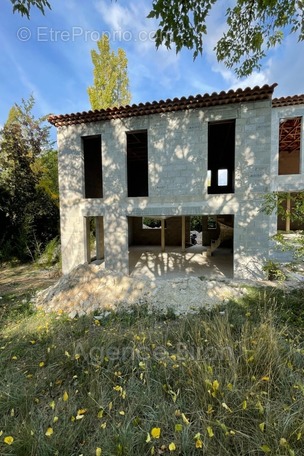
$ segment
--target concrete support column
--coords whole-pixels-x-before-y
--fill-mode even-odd
[[[111,210],[107,211],[104,217],[104,248],[105,268],[108,269],[125,274],[129,274],[129,263],[128,240],[128,221],[126,216],[120,212],[120,208],[116,206],[111,208]]]
[[[182,251],[184,254],[185,250],[185,237],[186,227],[185,220],[185,216],[183,216],[181,217],[182,227]]]
[[[84,237],[83,242],[84,240],[85,261],[89,263],[90,263],[91,259],[91,255],[90,238],[90,217],[85,217],[84,222]]]
[[[291,212],[291,200],[290,193],[287,194],[286,205],[286,219],[285,228],[286,232],[290,232],[290,228]]]
[[[96,256],[97,260],[103,259],[104,257],[104,230],[103,217],[99,216],[97,217],[96,218]]]
[[[164,252],[165,250],[165,220],[163,219],[161,219],[161,251]]]

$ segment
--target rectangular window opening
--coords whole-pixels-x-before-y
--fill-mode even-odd
[[[216,230],[217,228],[217,216],[208,216],[207,219],[207,226],[208,230]]]
[[[219,169],[218,172],[218,186],[227,186],[228,184],[228,170],[226,169]]]
[[[87,251],[87,262],[90,263],[97,260],[99,261],[104,258],[104,225],[103,216],[93,216],[91,217],[86,217],[86,229]]]
[[[234,193],[235,152],[235,119],[231,120],[215,122],[210,122],[208,126],[208,172],[207,176],[208,194]]]
[[[303,231],[304,227],[303,217],[301,216],[304,199],[303,193],[289,192],[279,194],[280,206],[280,210],[277,211],[277,230],[285,232],[296,231]]]
[[[142,229],[161,229],[161,219],[148,217],[143,217],[142,220]],[[166,219],[164,222],[165,227],[166,229]]]
[[[301,117],[297,117],[293,118],[286,118],[280,119],[279,132],[279,165],[278,174],[281,175],[300,174],[300,165],[301,157],[300,159],[301,139],[301,125],[302,121]]]
[[[128,197],[133,197],[148,196],[148,145],[147,130],[139,131],[127,132],[127,173],[128,193]]]
[[[100,135],[92,136],[82,137],[83,158],[84,162],[84,198],[103,198],[102,166],[101,134]]]

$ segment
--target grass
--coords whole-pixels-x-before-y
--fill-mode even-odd
[[[288,456],[303,455],[304,425],[304,407],[303,290],[297,290],[287,296],[281,292],[252,290],[251,295],[245,300],[194,315],[177,318],[172,310],[166,315],[148,314],[144,306],[128,312],[111,314],[100,320],[94,320],[93,315],[72,320],[63,315],[50,314],[34,311],[30,303],[31,293],[22,295],[5,294],[0,301],[0,454],[19,456],[130,455],[134,456],[157,455],[259,456],[264,454]]]

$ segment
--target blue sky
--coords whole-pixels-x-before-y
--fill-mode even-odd
[[[253,73],[249,78],[238,80],[234,73],[217,62],[212,49],[225,28],[223,4],[215,9],[209,20],[208,35],[205,40],[204,54],[193,62],[191,51],[183,51],[177,55],[174,50],[156,49],[152,37],[158,23],[150,19],[146,19],[152,0],[115,0],[51,0],[52,10],[47,10],[45,16],[33,9],[30,20],[12,12],[12,3],[8,0],[2,3],[0,34],[1,49],[0,56],[0,126],[6,121],[9,110],[15,102],[20,103],[22,98],[27,99],[32,93],[36,100],[35,115],[71,113],[90,109],[87,88],[93,81],[93,68],[89,50],[96,48],[96,42],[102,33],[106,32],[110,38],[112,49],[122,47],[126,52],[128,60],[128,70],[133,103],[215,92],[249,86],[278,83],[274,96],[286,96],[304,93],[304,43],[297,43],[296,37],[288,36],[281,47],[271,51],[263,63],[262,71]]]

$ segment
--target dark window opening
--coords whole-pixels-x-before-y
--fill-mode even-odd
[[[161,229],[162,221],[161,219],[148,217],[143,217],[142,220],[142,229]],[[166,220],[164,220],[165,229],[167,224]]]
[[[128,197],[133,197],[148,196],[148,150],[147,131],[140,131],[136,132],[127,132],[127,171],[128,193]]]
[[[102,216],[95,216],[93,217],[86,217],[86,228],[87,250],[87,262],[90,263],[97,260],[99,261],[104,258],[104,224]]]
[[[300,173],[300,158],[301,136],[301,117],[294,117],[296,118],[280,119],[279,134],[279,166],[278,173],[279,175],[298,174]]]
[[[85,198],[103,198],[102,166],[101,139],[101,135],[96,136],[90,136],[82,138],[83,147],[84,169],[84,188]]]
[[[235,120],[227,120],[229,121],[213,122],[209,123],[208,130],[208,194],[234,193],[234,182],[235,160]]]

